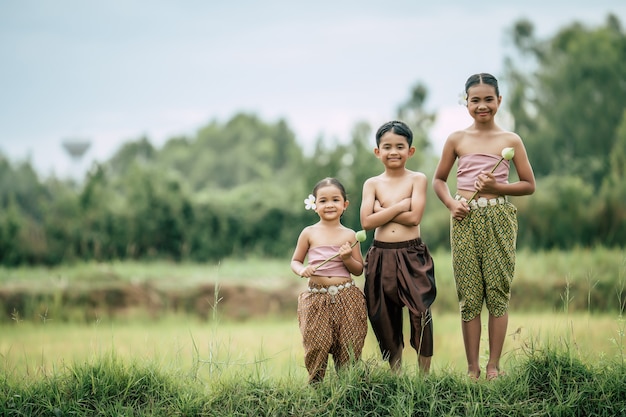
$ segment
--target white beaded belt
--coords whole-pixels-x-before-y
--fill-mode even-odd
[[[308,287],[308,291],[315,294],[329,294],[331,297],[331,302],[334,303],[335,301],[335,295],[341,290],[349,288],[355,285],[354,281],[353,281],[338,285],[330,285],[332,286],[318,288],[314,287]]]
[[[470,207],[470,209],[474,209],[481,208],[489,206],[493,206],[506,203],[507,201],[505,197],[499,196],[500,197],[488,199],[484,197],[481,197],[472,201],[468,203]],[[455,199],[460,201],[467,202],[467,199],[456,194]]]

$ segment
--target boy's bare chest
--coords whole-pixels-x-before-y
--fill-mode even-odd
[[[376,199],[384,204],[393,204],[411,196],[412,190],[412,184],[409,178],[405,180],[389,181],[382,181],[377,184],[376,191]]]

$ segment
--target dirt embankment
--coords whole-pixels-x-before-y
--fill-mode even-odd
[[[284,288],[276,288],[266,289],[243,285],[207,284],[181,289],[164,289],[148,282],[136,284],[118,282],[113,285],[101,286],[67,286],[63,288],[43,288],[39,290],[14,288],[0,290],[0,307],[2,314],[0,321],[21,320],[93,321],[104,317],[115,318],[148,317],[156,319],[168,314],[188,314],[207,320],[216,317],[237,320],[266,316],[294,315],[297,307],[297,297],[303,286],[295,285]]]

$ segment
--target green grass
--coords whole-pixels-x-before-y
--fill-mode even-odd
[[[58,281],[70,283],[82,281],[99,283],[113,281],[132,282],[159,281],[166,285],[175,282],[180,285],[194,285],[198,283],[222,281],[239,283],[280,285],[298,279],[290,270],[289,259],[239,258],[226,259],[216,263],[207,264],[177,263],[164,261],[144,262],[127,261],[99,263],[95,262],[79,263],[54,267],[26,267],[12,268],[0,267],[0,284],[5,285],[39,285],[44,282],[50,283]],[[567,251],[549,251],[531,252],[527,250],[518,250],[515,281],[561,284],[567,282],[593,285],[596,281],[616,282],[626,271],[626,256],[623,249],[597,247],[592,249],[578,248]],[[438,251],[432,254],[436,264],[438,280],[446,283],[452,281],[452,270],[450,253],[446,251]]]
[[[295,311],[286,318],[259,317],[244,321],[231,321],[222,316],[219,302],[206,322],[189,315],[166,314],[160,320],[99,317],[95,322],[63,321],[41,314],[35,319],[14,315],[0,326],[0,416],[220,416],[224,415],[255,416],[346,416],[350,415],[435,416],[610,416],[626,414],[626,385],[624,301],[625,262],[623,252],[599,248],[592,251],[519,253],[513,297],[521,301],[545,298],[541,308],[512,308],[502,364],[508,375],[493,382],[470,382],[466,377],[462,338],[448,253],[435,254],[439,293],[434,314],[435,353],[431,375],[419,375],[414,352],[406,342],[403,369],[399,375],[392,374],[379,357],[374,337],[370,330],[361,363],[338,376],[332,369],[317,388],[308,387]],[[1,289],[79,285],[94,286],[117,283],[156,282],[164,288],[193,287],[204,282],[244,283],[277,289],[296,280],[285,260],[228,260],[216,265],[173,264],[164,262],[142,263],[79,264],[52,269],[34,268],[0,269]],[[614,306],[609,311],[595,312],[593,306],[603,297]],[[485,328],[481,342],[481,363],[484,370],[487,340]]]
[[[331,369],[317,389],[308,386],[296,320],[260,320],[245,322],[223,322],[216,311],[216,317],[209,323],[192,320],[184,316],[170,316],[163,321],[101,322],[89,325],[47,322],[43,324],[22,321],[0,326],[0,415],[7,416],[98,416],[102,415],[147,416],[350,416],[354,415],[429,416],[543,416],[622,415],[626,408],[625,324],[622,317],[561,312],[557,314],[512,314],[502,362],[507,375],[493,382],[471,382],[466,378],[458,314],[435,315],[435,353],[431,375],[424,377],[418,373],[414,350],[407,346],[402,372],[395,376],[380,359],[372,332],[368,334],[362,363],[338,375]],[[486,335],[482,335],[483,369],[486,359]]]
[[[149,416],[376,416],[614,416],[626,413],[626,367],[618,362],[606,361],[592,365],[584,363],[568,350],[539,348],[525,352],[514,361],[507,375],[491,382],[484,381],[473,382],[461,375],[443,371],[424,376],[409,371],[396,375],[377,363],[362,362],[342,373],[330,375],[316,387],[310,387],[292,376],[269,378],[261,373],[240,373],[229,378],[199,379],[186,372],[165,370],[159,365],[140,361],[126,362],[110,356],[71,366],[50,376],[19,382],[15,379],[0,375],[0,410],[3,416],[56,416],[63,415],[98,416],[102,415]]]
[[[172,316],[159,321],[102,321],[89,325],[57,323],[52,320],[45,324],[23,321],[0,325],[0,367],[5,373],[34,378],[50,374],[70,363],[80,363],[111,354],[125,361],[140,358],[154,362],[165,368],[192,369],[200,377],[209,378],[215,375],[225,376],[233,372],[260,372],[272,378],[288,374],[302,380],[306,380],[300,335],[294,311],[293,318],[278,320],[260,319],[242,322],[227,322],[218,319],[208,323],[182,316]],[[618,358],[624,356],[624,324],[619,317],[608,315],[525,313],[511,312],[508,335],[505,342],[503,364],[531,346],[533,342],[551,340],[559,347],[565,347],[586,362],[597,362],[604,359]],[[462,373],[466,367],[458,314],[433,314],[435,353],[432,366],[434,370],[451,370]],[[363,358],[378,358],[378,347],[371,329],[365,343]],[[406,340],[404,363],[407,369],[416,370],[416,355]],[[487,331],[484,327],[481,344],[483,368],[487,357]],[[409,334],[406,326],[405,335]]]
[[[214,264],[178,263],[164,261],[142,262],[131,261],[98,263],[94,262],[78,263],[52,267],[28,267],[24,266],[16,268],[0,267],[0,283],[10,286],[26,288],[44,283],[51,284],[69,284],[81,282],[93,284],[103,284],[112,282],[141,283],[149,281],[155,281],[165,286],[173,285],[192,286],[202,283],[226,280],[230,282],[254,284],[280,284],[282,279],[294,278],[289,268],[289,260],[265,259],[250,258],[252,259],[227,259]]]

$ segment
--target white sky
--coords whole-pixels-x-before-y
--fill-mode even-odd
[[[479,71],[501,76],[505,56],[514,52],[505,34],[520,17],[533,21],[539,37],[549,37],[562,27],[576,21],[592,26],[603,24],[610,11],[626,26],[626,0],[483,1],[449,0],[426,2],[415,0],[319,0],[312,2],[281,0],[256,1],[154,0],[0,0],[0,151],[14,162],[29,159],[44,177],[78,175],[94,160],[106,161],[123,143],[146,135],[156,147],[177,134],[192,135],[210,120],[225,122],[239,111],[253,112],[269,123],[284,117],[306,150],[320,134],[330,140],[346,140],[356,121],[367,120],[374,128],[393,117],[399,104],[408,98],[411,87],[420,80],[430,90],[426,108],[438,112],[439,121],[431,133],[436,150],[451,131],[471,123],[463,107],[457,105],[466,77]],[[60,144],[67,138],[85,138],[93,143],[80,163],[72,163]],[[506,101],[506,84],[500,85]]]

